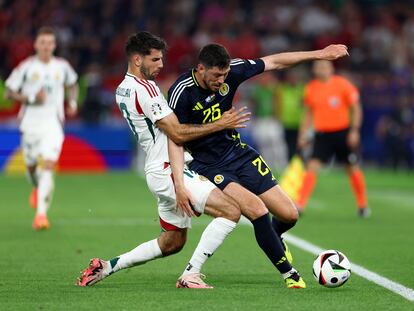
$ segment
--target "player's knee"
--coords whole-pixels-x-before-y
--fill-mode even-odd
[[[228,200],[226,209],[225,210],[223,217],[224,217],[234,222],[238,222],[241,216],[241,212],[240,209],[235,201],[231,200]]]
[[[184,236],[177,237],[176,238],[163,240],[160,244],[160,248],[162,252],[163,256],[168,256],[180,252],[183,248],[186,242],[186,237]]]
[[[269,211],[261,200],[256,200],[253,202],[246,202],[243,204],[242,211],[243,215],[247,217],[250,220],[254,220],[268,213],[269,213]]]
[[[299,218],[299,214],[297,209],[295,208],[291,210],[288,217],[286,221],[287,223],[291,223],[296,224],[296,222],[297,222]]]
[[[56,162],[50,160],[46,160],[45,162],[44,160],[43,168],[46,170],[54,170],[56,163]]]
[[[170,241],[169,243],[165,244],[162,250],[163,255],[166,256],[178,253],[179,252],[183,249],[185,243],[183,243],[180,241]]]

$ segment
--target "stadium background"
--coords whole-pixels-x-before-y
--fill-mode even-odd
[[[336,62],[337,71],[347,76],[359,87],[364,111],[364,121],[362,131],[362,153],[365,163],[381,166],[394,165],[414,168],[413,66],[414,62],[414,7],[412,1],[314,1],[310,0],[280,1],[196,1],[186,0],[164,1],[160,0],[116,1],[40,1],[0,1],[0,171],[22,171],[16,116],[20,104],[3,100],[4,80],[21,60],[33,53],[33,39],[37,28],[43,25],[55,26],[58,37],[57,55],[68,59],[80,76],[80,114],[67,122],[67,137],[59,166],[59,170],[88,170],[99,171],[131,168],[136,152],[134,142],[114,102],[114,90],[125,74],[124,42],[129,34],[144,29],[164,37],[170,46],[165,58],[165,68],[158,80],[163,90],[167,90],[178,74],[192,66],[199,48],[207,42],[215,41],[225,45],[233,57],[254,58],[272,53],[297,50],[317,49],[332,43],[344,43],[350,47],[350,57]],[[288,78],[288,71],[275,73],[264,79],[257,79],[242,86],[237,103],[248,104],[260,119],[262,103],[251,94],[257,89],[283,84]],[[305,83],[310,77],[310,65],[297,66],[299,83]],[[252,144],[256,145],[253,133],[254,121],[243,136]],[[277,118],[276,109],[267,112]]]

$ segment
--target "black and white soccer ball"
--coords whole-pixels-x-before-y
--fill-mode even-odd
[[[339,251],[335,250],[327,250],[320,253],[313,263],[313,274],[318,283],[326,287],[338,287],[343,285],[349,278],[351,274],[351,266],[349,261],[345,255]]]

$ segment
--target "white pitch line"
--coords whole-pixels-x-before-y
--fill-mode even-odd
[[[389,279],[384,277],[361,266],[351,262],[351,268],[352,272],[359,276],[387,289],[401,296],[410,301],[414,302],[414,290],[406,287]],[[291,234],[285,233],[284,236],[288,242],[295,246],[316,256],[321,252],[325,250],[307,241],[295,236]],[[239,223],[252,226],[249,220],[242,216]]]
[[[389,279],[384,277],[361,266],[351,262],[351,268],[352,272],[360,276],[399,295],[410,301],[414,302],[414,290],[406,287]],[[312,254],[317,255],[324,250],[323,249],[307,241],[297,237],[290,234],[284,234],[284,236],[288,242],[295,246]]]

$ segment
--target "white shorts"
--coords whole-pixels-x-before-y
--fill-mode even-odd
[[[44,160],[50,160],[56,162],[59,158],[61,151],[64,138],[63,130],[60,128],[55,128],[54,130],[42,133],[33,133],[23,132],[21,138],[21,146],[23,153],[25,162],[27,166],[31,166],[37,164],[39,156]]]
[[[191,228],[191,217],[186,215],[182,215],[181,210],[177,208],[175,190],[170,165],[161,172],[148,173],[146,176],[147,183],[150,190],[157,199],[161,228],[166,231],[175,230],[178,228]],[[184,168],[184,182],[185,186],[190,192],[195,204],[194,208],[197,213],[203,213],[209,195],[216,186],[203,176],[199,175],[195,172]]]

